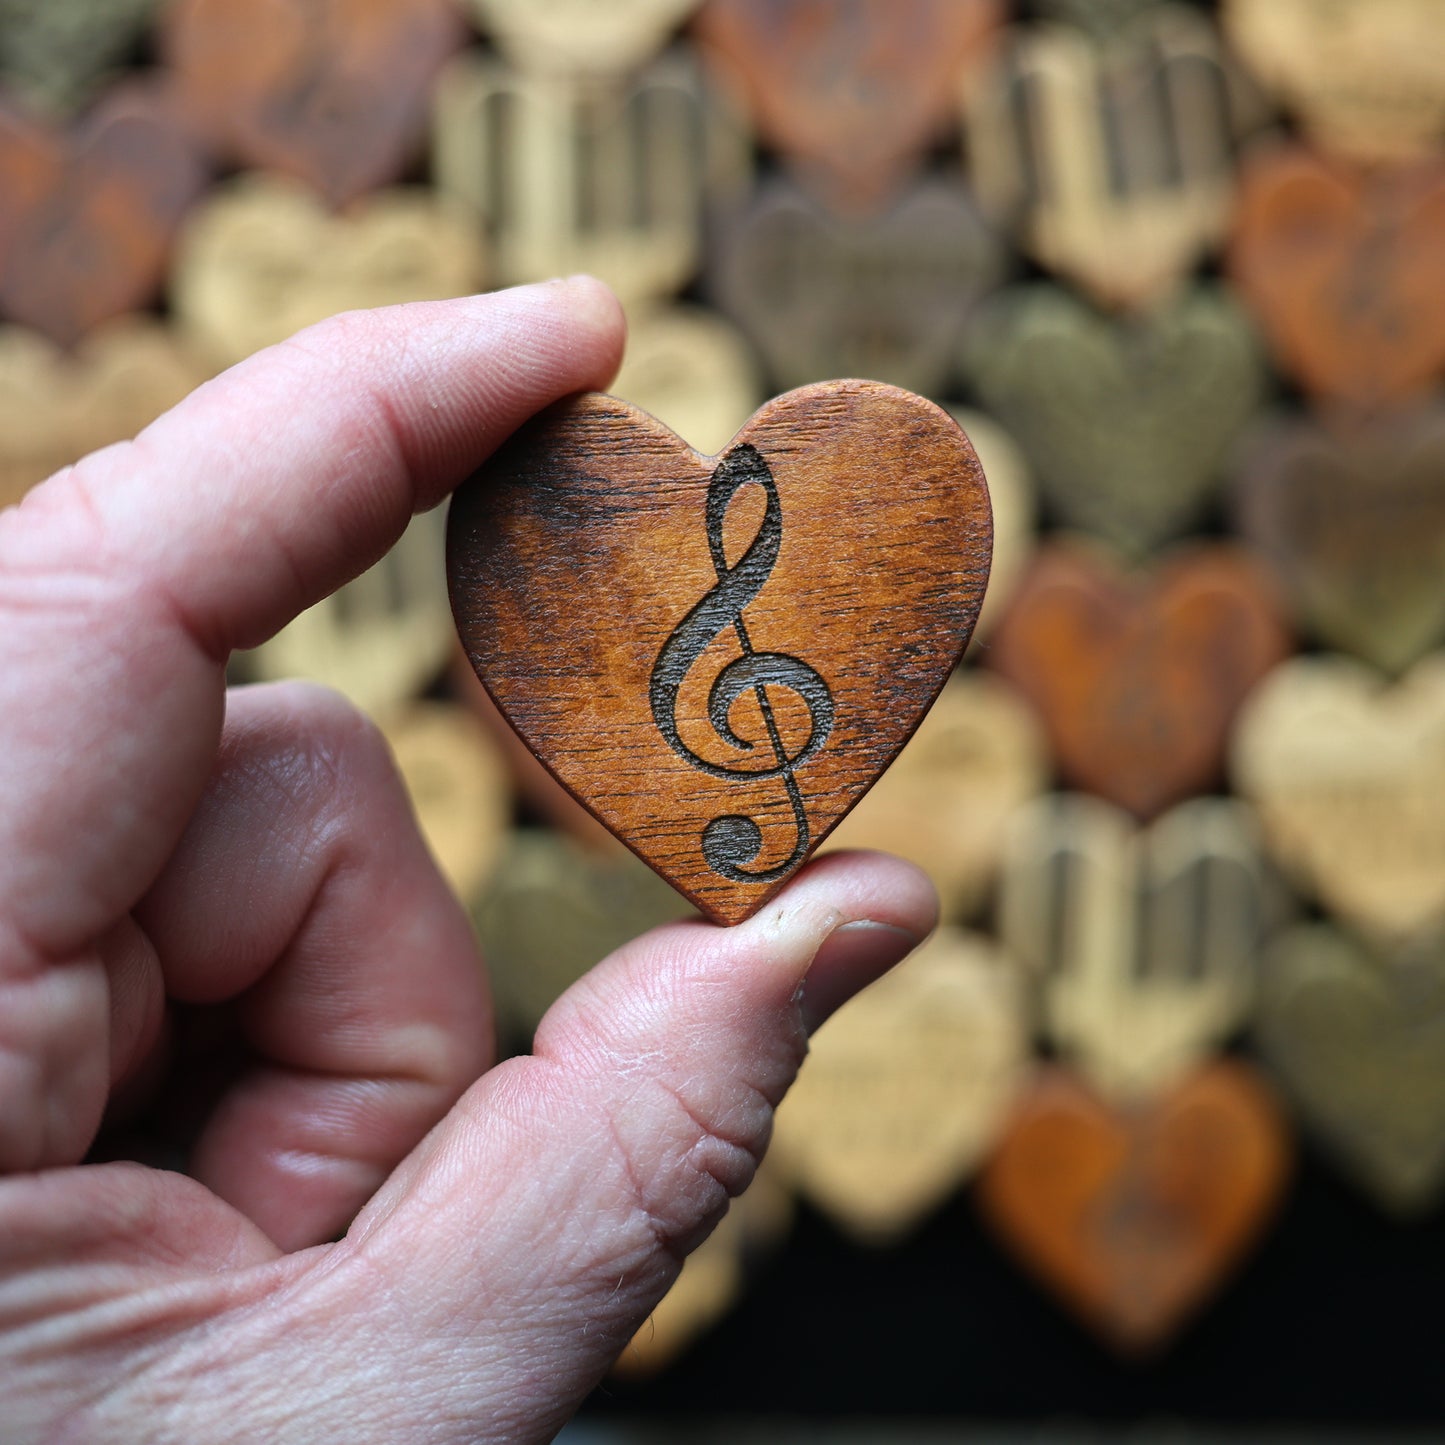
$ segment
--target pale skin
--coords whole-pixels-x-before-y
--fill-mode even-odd
[[[754,1171],[811,1029],[929,931],[936,903],[922,874],[882,855],[843,854],[809,865],[761,914],[731,930],[693,922],[660,928],[609,956],[550,1010],[529,1055],[495,1065],[486,977],[463,913],[426,852],[383,743],[339,698],[300,683],[225,691],[224,662],[375,561],[417,510],[435,505],[520,422],[558,396],[608,384],[624,346],[620,310],[603,286],[582,280],[336,318],[231,370],[130,442],[88,457],[0,517],[0,1381],[0,1434],[24,1441],[534,1441],[551,1437],[601,1376]],[[185,1175],[133,1161],[82,1164],[102,1128],[123,1120],[140,1139],[150,1116],[200,1097],[173,1014],[200,1004],[242,1044],[241,1067],[198,1119]]]

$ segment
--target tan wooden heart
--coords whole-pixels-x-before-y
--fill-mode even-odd
[[[601,6],[594,0],[465,0],[466,4],[508,58],[522,68],[539,72],[576,74],[610,78],[625,73],[645,61],[665,44],[668,37],[698,0],[610,0]]]
[[[1394,688],[1361,664],[1336,656],[1297,658],[1276,669],[1249,699],[1238,717],[1231,768],[1237,789],[1259,806],[1271,852],[1298,883],[1314,892],[1326,908],[1380,940],[1399,941],[1426,932],[1445,916],[1445,652],[1424,659]]]
[[[945,412],[921,398],[880,383],[846,381],[801,388],[765,404],[719,458],[703,457],[650,416],[614,398],[592,394],[557,405],[520,430],[457,495],[451,513],[448,568],[457,623],[474,668],[517,731],[560,781],[621,839],[715,921],[737,922],[759,909],[861,796],[907,741],[967,645],[986,583],[992,539],[987,490],[971,444]]]
[[[1028,1033],[1021,973],[1003,953],[981,936],[946,928],[897,968],[842,1009],[811,1041],[809,1055],[797,1081],[777,1111],[772,1149],[782,1172],[802,1193],[856,1237],[883,1244],[913,1226],[962,1184],[993,1140],[1026,1074]]]

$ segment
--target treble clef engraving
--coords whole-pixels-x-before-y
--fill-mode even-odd
[[[742,614],[770,579],[782,542],[782,511],[776,485],[767,464],[755,447],[744,444],[731,451],[715,469],[706,498],[706,533],[717,582],[686,615],[665,642],[654,663],[650,680],[650,701],[653,719],[670,747],[691,766],[715,778],[783,779],[798,836],[788,859],[774,867],[752,872],[742,865],[755,861],[763,848],[762,830],[752,818],[731,813],[709,821],[700,837],[703,856],[714,872],[734,882],[767,883],[784,878],[807,853],[811,835],[795,771],[824,746],[833,727],[836,708],[826,681],[810,666],[794,656],[755,650]],[[753,766],[716,763],[695,752],[680,736],[675,710],[684,680],[713,641],[731,625],[742,653],[719,671],[708,693],[708,719],[722,741],[746,754],[758,745],[736,733],[731,721],[731,707],[751,689],[761,713],[772,757]],[[724,519],[733,497],[750,484],[762,487],[767,502],[761,527],[735,567],[728,566],[724,545]],[[807,707],[808,736],[791,752],[783,740],[767,690],[772,685],[796,693]]]

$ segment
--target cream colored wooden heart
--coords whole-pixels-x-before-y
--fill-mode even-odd
[[[1271,852],[1300,885],[1312,891],[1329,910],[1379,940],[1403,941],[1445,920],[1445,653],[1435,652],[1393,687],[1359,663],[1337,656],[1297,658],[1276,669],[1246,702],[1236,725],[1232,769],[1237,789],[1258,805]]]

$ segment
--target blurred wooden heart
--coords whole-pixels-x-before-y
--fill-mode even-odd
[[[944,917],[961,921],[985,902],[997,868],[1007,820],[1018,806],[1044,789],[1048,775],[1048,748],[1030,708],[1005,683],[980,671],[966,671],[953,677],[894,764],[830,837],[828,848],[870,848],[902,856],[927,872],[938,890]]]
[[[639,66],[663,46],[674,29],[696,5],[697,0],[610,0],[603,6],[592,0],[466,0],[468,7],[510,61],[526,70],[615,78]]]
[[[1129,552],[1143,552],[1192,526],[1208,499],[1232,442],[1262,396],[1262,367],[1249,322],[1239,307],[1215,290],[1200,288],[1167,305],[1129,321],[1108,319],[1055,286],[1035,285],[1004,293],[981,309],[969,332],[968,363],[984,403],[1020,441],[1031,459],[1043,494],[1066,523],[1100,535]]]
[[[84,104],[107,70],[121,62],[148,25],[161,0],[0,0],[0,71],[7,89],[38,110],[55,113],[74,112]]]
[[[1004,264],[1000,242],[985,225],[962,185],[932,180],[912,188],[887,213],[864,220],[841,220],[828,216],[795,187],[778,180],[762,188],[751,204],[728,223],[715,253],[709,287],[717,303],[754,340],[776,385],[791,386],[847,374],[872,376],[926,394],[942,391],[955,364],[960,335],[972,304],[998,279]]]
[[[808,387],[774,399],[753,415],[721,458],[702,457],[652,417],[612,397],[590,395],[557,405],[520,430],[458,493],[451,510],[448,569],[458,627],[473,665],[509,721],[554,775],[623,841],[717,922],[738,922],[763,906],[905,744],[966,647],[987,579],[991,534],[986,486],[970,444],[947,414],[923,399],[879,383],[848,381]]]
[[[1295,110],[1322,150],[1370,161],[1395,160],[1431,153],[1445,131],[1445,49],[1439,40],[1440,10],[1435,0],[1269,0],[1226,0],[1222,19],[1229,40],[1255,74]]]
[[[229,365],[311,324],[343,311],[469,294],[479,288],[485,267],[480,241],[469,219],[428,191],[400,188],[375,194],[340,215],[327,214],[308,190],[283,178],[252,173],[219,189],[194,213],[183,234],[172,280],[172,305],[186,330],[218,366]]]
[[[998,0],[917,0],[903,8],[889,0],[861,0],[842,8],[831,0],[707,0],[693,24],[702,52],[722,70],[725,83],[738,87],[764,141],[777,148],[814,193],[839,214],[868,212],[885,203],[901,179],[913,173],[913,161],[951,120],[963,76],[984,54],[1006,7]]]
[[[171,329],[149,318],[127,317],[108,322],[88,335],[73,352],[65,353],[43,336],[19,327],[0,327],[0,507],[17,501],[32,487],[89,452],[133,436],[208,378],[208,370],[188,351]]]
[[[1011,962],[983,937],[945,928],[899,966],[839,1011],[813,1039],[802,1071],[777,1112],[771,1149],[782,1173],[817,1206],[854,1235],[871,1243],[886,1243],[910,1229],[964,1183],[993,1140],[1025,1075],[1029,1037],[1021,980]]]
[[[1258,563],[1225,544],[1197,544],[1139,575],[1121,574],[1100,551],[1060,542],[1040,552],[992,641],[990,663],[1039,708],[1060,770],[1071,783],[1146,818],[1191,795],[1208,791],[1219,779],[1231,721],[1249,691],[1290,650],[1274,588]]]
[[[280,172],[301,179],[335,206],[399,177],[424,140],[431,86],[444,60],[465,41],[465,26],[452,0],[176,0],[163,14],[160,41],[183,108],[224,154],[246,166]]]
[[[1434,1206],[1445,1189],[1445,941],[1439,937],[1398,957],[1372,958],[1349,935],[1321,924],[1293,929],[1278,941],[1266,964],[1255,1030],[1264,1055],[1317,1133],[1360,1184],[1389,1209],[1404,1214],[1419,1214]]]
[[[1242,464],[1234,511],[1241,531],[1265,555],[1290,592],[1296,611],[1318,637],[1387,671],[1399,673],[1445,637],[1445,408],[1435,408],[1341,433],[1304,421],[1280,421],[1259,437]]]
[[[1109,1109],[1063,1069],[1042,1074],[1021,1102],[996,1152],[979,1177],[976,1195],[986,1219],[1026,1266],[1106,1340],[1125,1353],[1142,1354],[1158,1348],[1225,1278],[1269,1219],[1289,1170],[1288,1137],[1277,1106],[1258,1073],[1242,1063],[1219,1060],[1152,1100],[1127,1110]]]
[[[1429,391],[1445,368],[1445,163],[1434,161],[1405,169],[1353,170],[1295,147],[1270,144],[1249,157],[1242,168],[1234,234],[1229,251],[1229,269],[1257,315],[1281,367],[1321,400],[1366,409],[1398,406]]]
[[[1241,710],[1234,740],[1232,770],[1236,788],[1259,807],[1269,849],[1298,885],[1313,892],[1328,909],[1380,941],[1397,942],[1427,932],[1445,918],[1445,701],[1445,653],[1430,654],[1393,687],[1368,668],[1340,656],[1296,658],[1274,672]]]
[[[112,93],[70,132],[59,131],[0,107],[0,263],[0,311],[67,346],[102,321],[147,306],[161,285],[177,225],[208,179],[198,151],[172,109],[153,91],[132,87]]]

